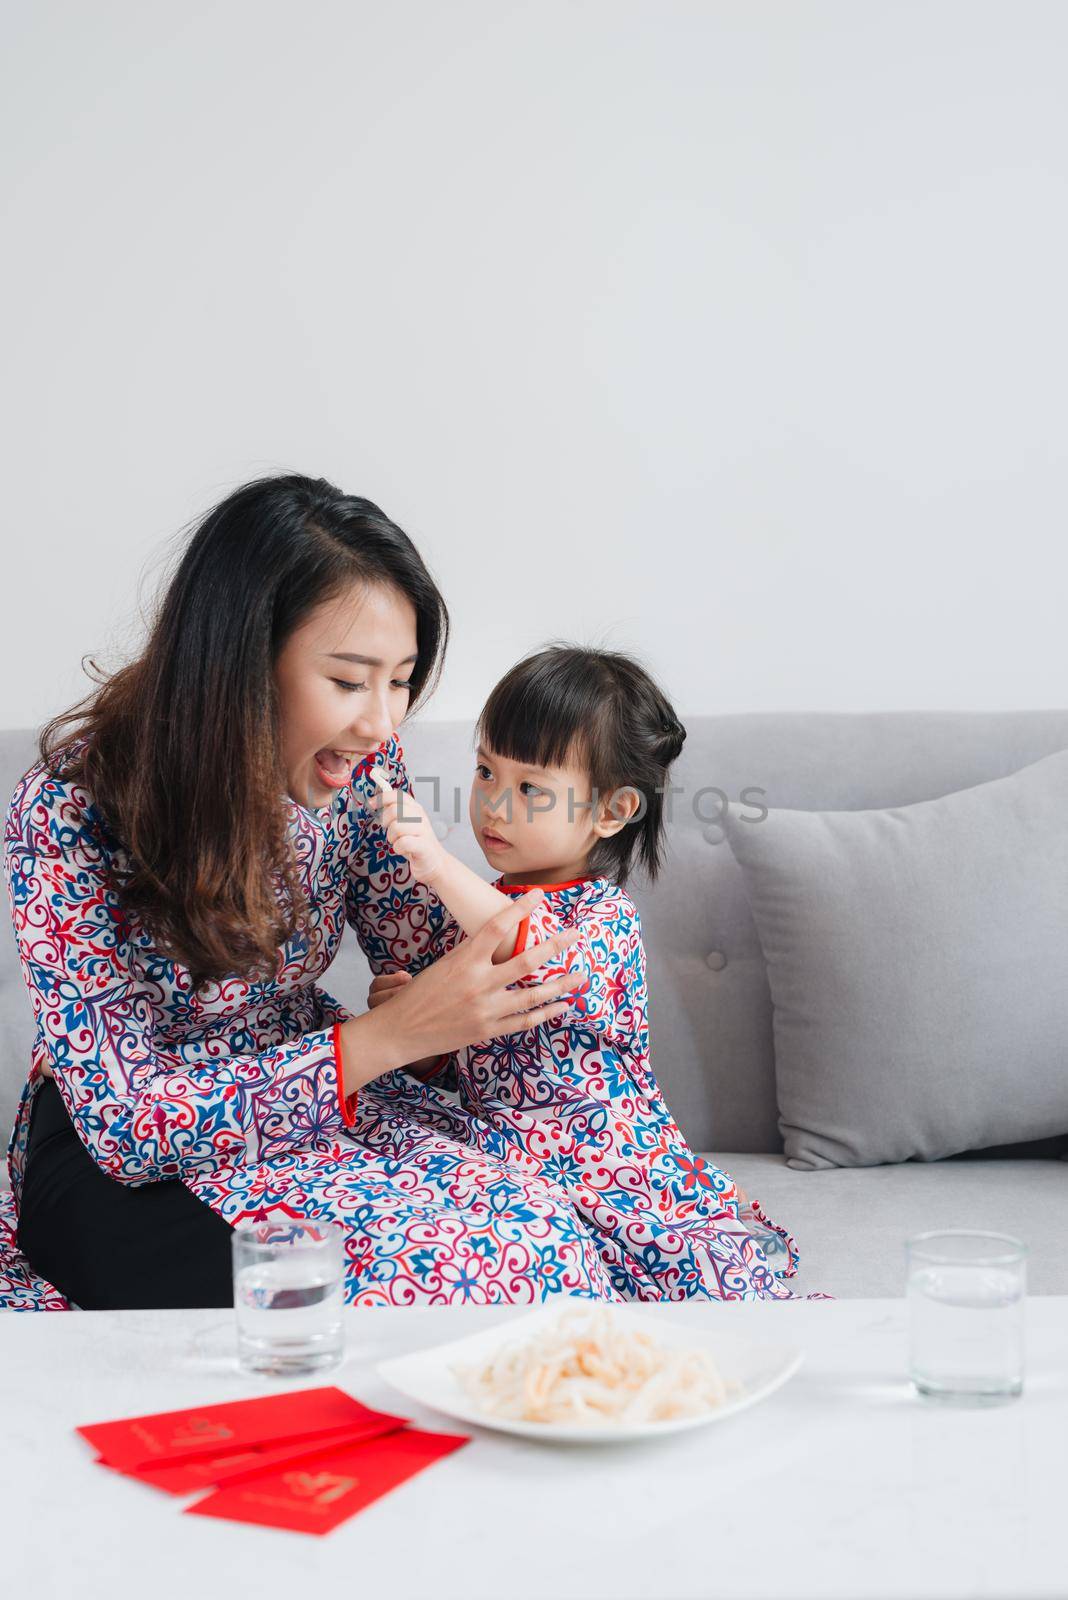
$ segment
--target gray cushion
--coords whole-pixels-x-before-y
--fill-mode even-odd
[[[905,1238],[928,1229],[965,1228],[1008,1232],[1028,1245],[1028,1289],[1030,1293],[1068,1295],[1068,1186],[1064,1166],[1053,1160],[987,1159],[985,1154],[930,1163],[916,1161],[859,1169],[792,1170],[778,1154],[717,1152],[711,1155],[775,1221],[789,1229],[800,1253],[800,1269],[790,1284],[800,1294],[816,1290],[842,1297],[896,1297],[905,1293]]]
[[[807,1169],[936,1158],[965,1150],[1062,1134],[1068,1127],[1068,754],[1067,749],[1005,778],[914,805],[856,812],[773,811],[755,823],[733,805],[726,820],[728,838],[742,871],[770,978],[780,1122],[788,1165]]]

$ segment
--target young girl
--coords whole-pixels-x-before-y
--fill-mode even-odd
[[[567,1013],[554,1021],[408,1066],[435,1087],[455,1089],[474,1130],[483,1129],[496,1155],[504,1146],[519,1167],[562,1185],[593,1231],[614,1287],[627,1300],[795,1298],[782,1280],[796,1274],[799,1257],[791,1237],[743,1195],[729,1175],[690,1149],[669,1110],[650,1065],[645,961],[638,911],[624,888],[635,859],[655,880],[663,849],[663,793],[686,734],[665,697],[640,666],[621,653],[555,645],[519,662],[494,689],[481,714],[469,817],[485,857],[500,873],[491,885],[447,852],[412,793],[396,794],[380,769],[378,821],[391,847],[440,903],[433,948],[436,957],[479,930],[510,898],[539,886],[545,897],[493,960],[502,961],[566,926],[581,929],[579,941],[515,988],[571,973],[580,991]],[[372,1007],[387,1001],[411,976],[401,971],[376,976],[368,1000]]]

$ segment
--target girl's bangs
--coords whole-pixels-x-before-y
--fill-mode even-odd
[[[528,766],[547,768],[587,764],[588,736],[593,707],[579,685],[537,674],[525,675],[518,669],[506,677],[492,693],[478,721],[477,732],[484,746],[503,758]]]

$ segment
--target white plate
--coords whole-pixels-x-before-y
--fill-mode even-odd
[[[538,1440],[565,1443],[597,1443],[648,1440],[722,1421],[769,1397],[799,1369],[804,1353],[785,1345],[756,1343],[745,1335],[671,1320],[626,1307],[607,1306],[611,1316],[623,1318],[626,1330],[647,1332],[666,1348],[702,1349],[711,1355],[724,1378],[738,1380],[742,1392],[702,1415],[671,1420],[592,1425],[527,1422],[486,1415],[466,1393],[451,1369],[454,1364],[481,1363],[503,1344],[528,1337],[556,1320],[564,1308],[559,1303],[543,1306],[525,1316],[480,1333],[377,1364],[376,1370],[384,1380],[409,1398],[466,1424]]]

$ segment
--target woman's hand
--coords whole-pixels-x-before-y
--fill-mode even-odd
[[[371,774],[380,789],[381,803],[377,810],[377,819],[392,849],[407,860],[416,879],[430,886],[449,858],[449,854],[435,834],[431,820],[419,802],[405,790],[399,794],[390,786],[382,770],[376,767]]]
[[[368,1009],[372,1010],[396,994],[399,988],[412,981],[412,974],[402,972],[383,974],[374,978],[368,992]],[[441,1058],[435,1054],[418,1060],[405,1063],[405,1070],[421,1077],[435,1067]]]
[[[535,1027],[562,1015],[583,983],[572,974],[514,991],[508,988],[581,939],[581,928],[563,929],[504,963],[493,964],[494,950],[544,898],[541,889],[533,889],[509,903],[472,936],[463,940],[442,958],[407,981],[397,982],[404,974],[385,974],[392,982],[375,987],[375,1003],[368,1012],[341,1025],[344,1085],[346,1096],[386,1072],[430,1056],[449,1054],[466,1046]]]

